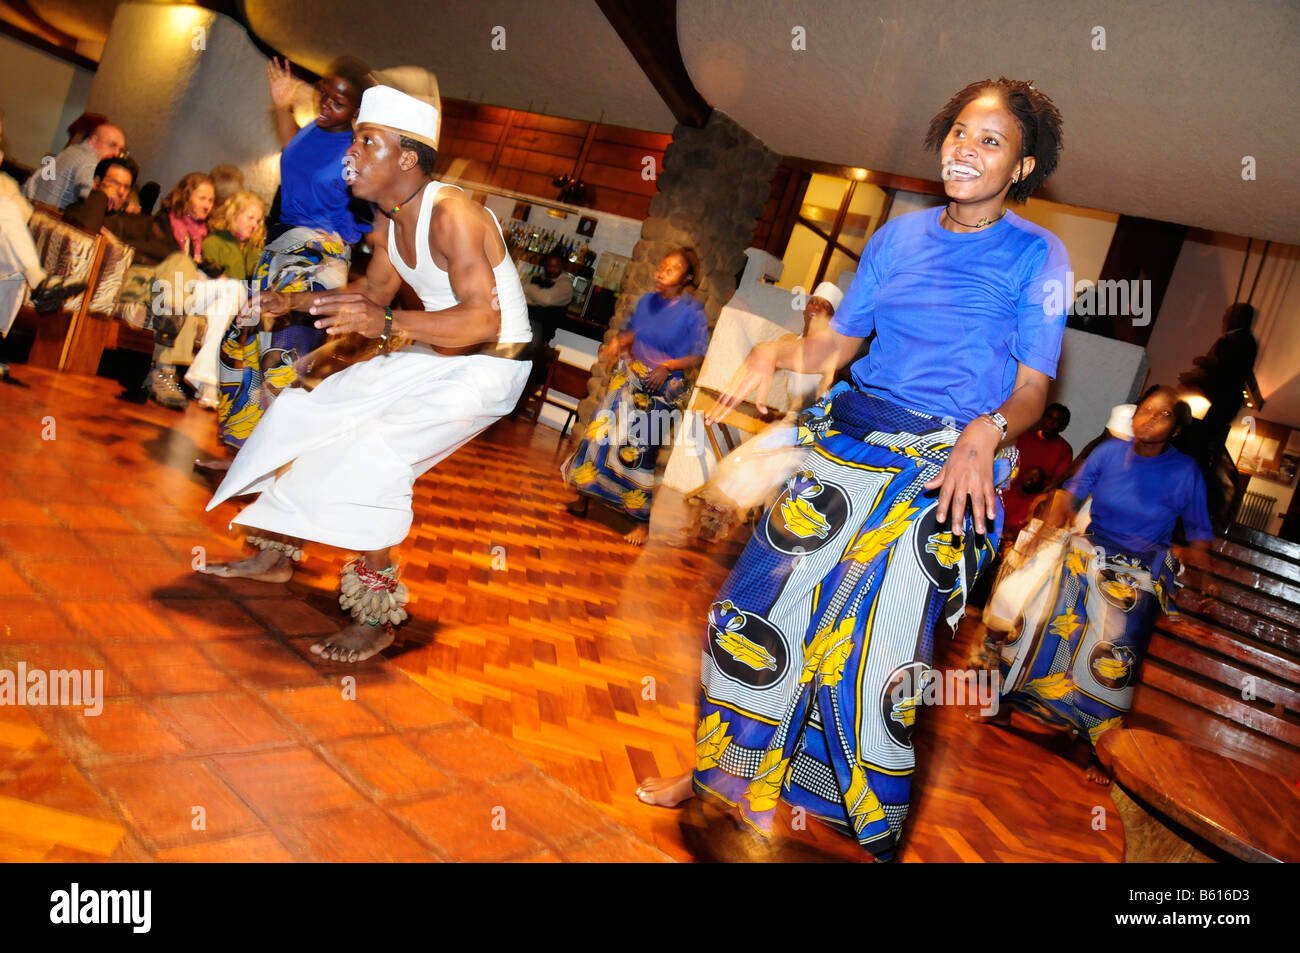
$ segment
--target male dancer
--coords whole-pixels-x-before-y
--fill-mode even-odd
[[[309,391],[295,387],[282,392],[233,462],[207,509],[235,495],[261,493],[234,521],[258,532],[246,539],[261,551],[248,559],[206,568],[210,574],[283,582],[290,579],[304,539],[362,553],[344,567],[340,604],[351,611],[354,623],[311,649],[326,659],[351,662],[367,659],[393,642],[392,625],[405,619],[406,587],[399,585],[390,550],[407,536],[412,520],[412,484],[420,476],[515,406],[531,366],[518,356],[531,338],[523,289],[492,214],[458,189],[432,180],[439,118],[435,106],[383,85],[365,91],[343,171],[357,197],[377,202],[380,211],[371,234],[373,254],[365,279],[337,291],[288,294],[263,291],[249,303],[266,317],[307,310],[331,336],[352,332],[379,341],[379,354],[336,373]],[[426,311],[395,311],[388,307],[404,278],[419,295]]]

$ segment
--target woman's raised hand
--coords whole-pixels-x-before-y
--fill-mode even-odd
[[[301,81],[294,77],[290,71],[288,61],[273,58],[268,62],[267,73],[273,105],[278,109],[288,108],[292,105],[294,96]]]
[[[713,408],[706,415],[706,425],[711,426],[726,417],[728,413],[752,394],[756,397],[755,402],[760,414],[766,414],[767,408],[763,402],[769,390],[776,368],[777,342],[763,342],[754,347],[739,368]]]

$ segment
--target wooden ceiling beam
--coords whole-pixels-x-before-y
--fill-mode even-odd
[[[598,6],[679,123],[697,128],[703,127],[713,109],[695,87],[684,65],[677,37],[677,0],[640,0],[632,4],[625,0],[595,0]]]

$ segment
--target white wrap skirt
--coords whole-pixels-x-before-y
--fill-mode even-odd
[[[443,356],[420,344],[353,365],[329,377],[311,391],[291,387],[282,392],[239,452],[206,509],[210,510],[232,496],[259,494],[231,523],[360,552],[378,550],[403,542],[412,524],[412,488],[417,478],[514,408],[527,379],[531,363],[481,355]]]

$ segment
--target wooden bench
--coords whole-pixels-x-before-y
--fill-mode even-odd
[[[1171,827],[1205,837],[1208,842],[1246,860],[1273,857],[1277,843],[1262,839],[1253,823],[1239,823],[1230,845],[1205,834],[1206,824],[1221,833],[1231,827],[1210,805],[1216,795],[1224,800],[1224,810],[1243,811],[1251,801],[1243,785],[1263,785],[1291,792],[1300,778],[1300,546],[1237,527],[1207,552],[1183,548],[1176,551],[1184,566],[1181,614],[1158,619],[1125,728],[1103,736],[1098,749],[1124,790],[1114,793],[1123,814],[1125,792],[1154,816],[1173,822]],[[1300,824],[1300,800],[1275,799],[1289,825]],[[1202,787],[1184,786],[1179,771],[1204,774]],[[1219,595],[1204,608],[1190,608],[1213,584]],[[1256,804],[1262,819],[1271,816],[1263,806]]]
[[[119,292],[135,251],[128,246],[111,242],[102,234],[90,234],[62,221],[61,212],[49,206],[38,204],[28,225],[45,271],[69,280],[86,281],[85,292],[65,301],[61,310],[39,316],[30,306],[23,307],[16,324],[30,326],[35,333],[28,364],[94,376],[108,341],[116,340],[118,323],[113,316]]]
[[[1141,729],[1121,728],[1104,733],[1098,743],[1098,754],[1112,766],[1122,795],[1126,791],[1181,829],[1231,856],[1249,862],[1300,862],[1300,788],[1273,774],[1177,739]],[[1164,862],[1202,859],[1173,829],[1116,796],[1125,828],[1126,862]]]

